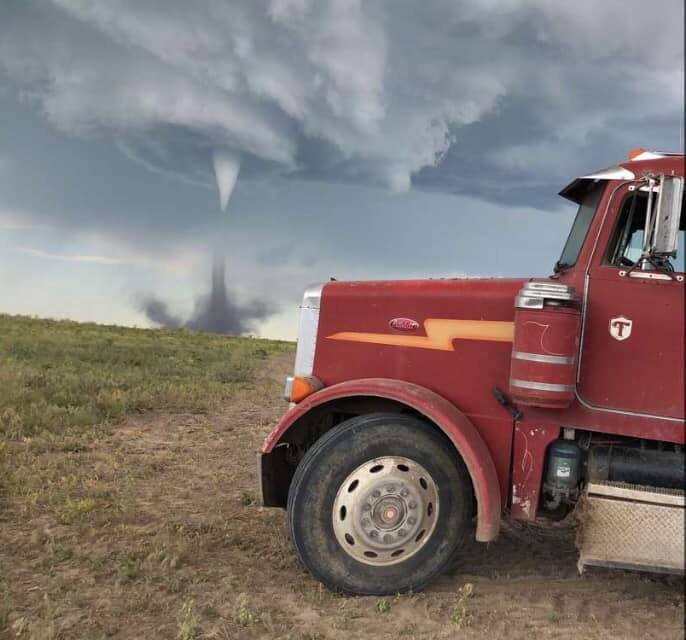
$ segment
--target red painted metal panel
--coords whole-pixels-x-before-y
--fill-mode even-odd
[[[433,392],[417,385],[396,380],[372,379],[352,380],[323,389],[308,397],[285,415],[265,441],[262,449],[263,453],[269,453],[294,423],[314,407],[345,397],[378,397],[399,401],[414,409],[438,425],[449,437],[462,457],[471,476],[477,501],[477,525],[476,540],[487,541],[496,538],[499,528],[502,504],[498,474],[490,453],[482,437],[466,416],[447,400]]]
[[[406,381],[434,391],[467,415],[483,438],[495,463],[504,502],[509,492],[511,447],[513,424],[511,416],[495,401],[492,390],[495,385],[504,390],[508,388],[511,341],[502,341],[499,331],[514,319],[514,298],[523,284],[522,280],[506,279],[444,280],[376,282],[330,282],[323,288],[318,339],[313,374],[327,386],[348,380],[375,377]],[[425,341],[433,335],[428,319],[458,322],[473,322],[484,329],[482,339],[435,340],[438,348],[410,346],[419,339]],[[371,334],[399,340],[401,344],[383,344],[331,338],[342,332]],[[400,317],[417,321],[419,326],[414,333],[399,332],[389,327],[389,321]],[[460,333],[463,328],[460,324],[455,332]]]
[[[539,501],[545,462],[546,449],[551,442],[558,438],[560,431],[560,426],[555,424],[547,425],[530,421],[518,421],[515,426],[515,433],[513,449],[512,486],[511,514],[515,519],[534,520],[536,516]]]
[[[566,427],[606,434],[632,437],[679,444],[686,444],[686,429],[683,420],[677,419],[665,419],[621,412],[608,411],[586,407],[577,400],[568,409],[548,409],[532,407],[524,409],[524,416],[527,421],[549,424],[557,424],[562,427]]]
[[[684,283],[632,279],[619,276],[619,270],[610,266],[592,270],[589,282],[579,389],[580,396],[589,403],[600,407],[677,418],[684,418]],[[609,326],[614,318],[617,326]]]

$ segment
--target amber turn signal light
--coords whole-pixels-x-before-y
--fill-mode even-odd
[[[646,152],[646,150],[642,148],[634,148],[630,150],[629,151],[627,155],[629,162],[633,160],[637,157]]]
[[[296,403],[301,401],[313,393],[322,388],[322,383],[316,378],[312,376],[305,377],[295,376],[287,376],[284,393],[284,397],[287,401]]]

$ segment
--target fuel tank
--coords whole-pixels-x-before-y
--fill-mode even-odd
[[[571,286],[547,282],[529,282],[520,291],[515,301],[515,326],[509,387],[513,400],[522,405],[549,408],[566,408],[573,402],[575,395],[576,361],[579,344],[580,320],[580,302]]]

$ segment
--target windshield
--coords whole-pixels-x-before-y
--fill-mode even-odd
[[[604,180],[591,185],[580,204],[579,208],[563,251],[558,264],[559,267],[569,267],[575,264],[578,258],[579,253],[585,238],[605,185]]]

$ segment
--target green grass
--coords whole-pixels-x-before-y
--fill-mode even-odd
[[[59,435],[63,446],[79,446],[78,438],[94,427],[120,421],[128,414],[153,410],[207,412],[229,399],[238,390],[253,383],[261,362],[271,353],[293,349],[292,343],[192,333],[182,330],[147,330],[0,315],[0,440],[20,441],[38,436]],[[72,443],[67,436],[71,434],[78,436]]]

